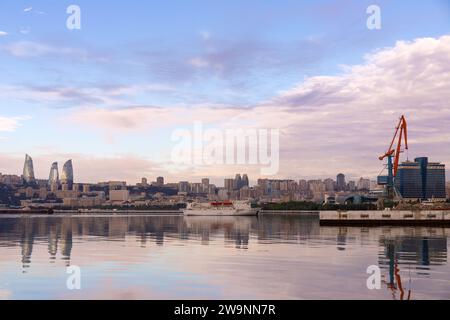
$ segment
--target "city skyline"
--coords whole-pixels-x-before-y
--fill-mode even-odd
[[[19,177],[26,183],[31,184],[37,181],[48,181],[49,186],[55,183],[60,185],[63,184],[94,184],[115,181],[121,181],[112,179],[92,182],[86,181],[76,181],[73,166],[72,160],[67,160],[64,165],[60,175],[58,168],[58,162],[53,162],[50,168],[49,178],[47,179],[34,176],[34,162],[32,157],[27,153],[25,157],[23,174],[19,174],[4,172],[0,172],[5,176],[11,175]],[[219,187],[226,187],[227,180],[231,181],[242,180],[244,186],[256,185],[258,180],[289,181],[322,181],[332,180],[336,185],[336,190],[342,189],[347,187],[348,182],[352,182],[356,183],[361,180],[367,180],[371,182],[376,182],[376,177],[352,177],[340,172],[333,176],[318,178],[285,178],[277,178],[257,177],[249,178],[247,173],[241,173],[235,174],[233,179],[231,176],[224,176],[215,183],[213,184]],[[167,181],[164,176],[158,176],[156,177],[141,177],[140,181],[134,182],[123,180],[128,185],[143,183],[155,178],[155,181],[148,184],[163,185],[167,183],[171,184],[185,182],[181,180]],[[202,183],[206,181],[210,182],[211,178],[204,176],[200,179]],[[189,183],[196,183],[193,181],[185,181]],[[29,172],[32,172],[30,180]]]
[[[35,177],[47,177],[51,163],[73,159],[78,181],[90,183],[111,179],[136,183],[143,177],[165,176],[170,181],[197,181],[206,176],[215,182],[243,171],[251,177],[259,177],[259,166],[222,165],[181,167],[173,164],[169,155],[174,144],[170,137],[175,129],[192,129],[194,121],[200,121],[207,127],[223,130],[227,128],[280,128],[280,166],[278,174],[268,179],[312,179],[332,177],[341,172],[352,178],[363,177],[376,178],[383,166],[377,157],[385,151],[397,117],[404,113],[410,124],[410,160],[424,155],[446,164],[450,163],[448,149],[450,112],[446,103],[450,98],[447,58],[450,54],[450,12],[447,2],[435,0],[424,3],[417,1],[408,3],[408,14],[404,14],[406,4],[379,0],[382,16],[381,30],[368,30],[366,26],[368,1],[350,1],[343,7],[329,0],[313,4],[288,1],[262,4],[258,1],[235,2],[215,4],[200,0],[196,5],[175,1],[167,3],[126,5],[112,2],[107,7],[86,1],[78,1],[82,14],[82,30],[66,30],[66,4],[41,1],[37,4],[21,1],[5,3],[0,11],[0,57],[4,63],[0,68],[0,149],[0,173],[22,173],[23,153],[33,154]],[[187,15],[180,15],[170,9],[175,6]],[[120,26],[104,21],[123,21]]]

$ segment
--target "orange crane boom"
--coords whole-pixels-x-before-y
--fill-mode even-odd
[[[396,130],[393,138],[387,152],[383,155],[378,158],[382,161],[387,157],[394,157],[393,166],[393,177],[396,177],[398,169],[400,157],[403,136],[405,141],[405,150],[408,150],[408,142],[407,123],[406,118],[402,115],[396,128]],[[397,137],[398,135],[398,140],[397,145],[395,149],[393,147]]]

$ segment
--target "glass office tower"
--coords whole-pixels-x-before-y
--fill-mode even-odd
[[[446,199],[445,186],[445,165],[440,163],[429,162],[427,157],[420,157],[422,158],[417,158],[412,162],[408,161],[400,164],[395,182],[396,186],[403,198],[408,199],[417,199],[421,200],[434,199]]]

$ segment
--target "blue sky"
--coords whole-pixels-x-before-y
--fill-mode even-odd
[[[78,172],[83,179],[95,180],[104,178],[110,173],[117,178],[135,180],[138,175],[153,174],[156,168],[164,172],[171,146],[170,135],[174,128],[191,125],[168,120],[165,124],[148,122],[138,130],[118,126],[115,131],[105,124],[109,117],[80,121],[79,111],[105,110],[112,112],[140,107],[168,109],[183,108],[187,111],[200,108],[233,109],[251,109],[268,103],[315,77],[339,77],[348,67],[367,64],[366,55],[396,47],[397,41],[412,41],[425,38],[437,39],[450,33],[450,1],[316,1],[280,0],[212,1],[208,0],[150,1],[7,1],[0,2],[0,86],[3,93],[0,97],[0,117],[9,121],[10,127],[0,128],[0,147],[4,154],[0,161],[0,172],[20,173],[21,164],[16,164],[26,151],[43,162],[53,157],[62,162],[65,157],[80,157],[93,161],[107,158],[119,161],[112,171],[98,177],[86,172]],[[297,163],[295,171],[281,170],[280,175],[299,177],[332,175],[333,166],[329,171]],[[76,3],[81,9],[81,30],[67,30],[66,25],[66,7]],[[382,30],[368,30],[366,8],[374,3],[381,8]],[[135,168],[144,172],[130,175],[129,169],[121,172],[120,162],[125,167],[130,158],[142,164]],[[369,175],[378,170],[377,163],[366,163],[371,170],[356,170],[349,175]],[[46,176],[51,163],[38,165],[38,175]],[[291,143],[286,139],[281,157],[289,158]],[[201,176],[200,167],[197,174],[177,173],[173,178]],[[388,126],[395,126],[396,112]],[[149,161],[151,167],[146,171],[144,161]],[[208,122],[199,114],[195,120]],[[208,170],[220,176],[219,170]],[[359,123],[357,116],[350,122]]]

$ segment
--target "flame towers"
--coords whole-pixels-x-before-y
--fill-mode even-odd
[[[72,188],[74,179],[73,174],[73,169],[72,160],[68,160],[64,165],[62,170],[61,177],[61,182],[62,184],[66,184],[70,190]]]
[[[58,184],[59,182],[59,178],[58,163],[56,162],[54,162],[51,167],[49,177],[48,184],[50,185],[54,184]]]
[[[23,179],[26,184],[31,184],[35,183],[35,178],[34,174],[33,161],[31,157],[27,154],[26,154],[23,172]]]
[[[48,185],[52,187],[52,189],[55,185],[57,189],[61,183],[67,189],[65,190],[70,190],[73,186],[74,178],[72,160],[68,160],[64,165],[60,177],[58,165],[58,162],[54,162],[51,167],[48,180]],[[34,171],[33,162],[32,158],[27,154],[26,154],[22,178],[24,184],[33,187],[37,186],[37,183],[41,183],[41,180],[37,181],[35,177]]]

